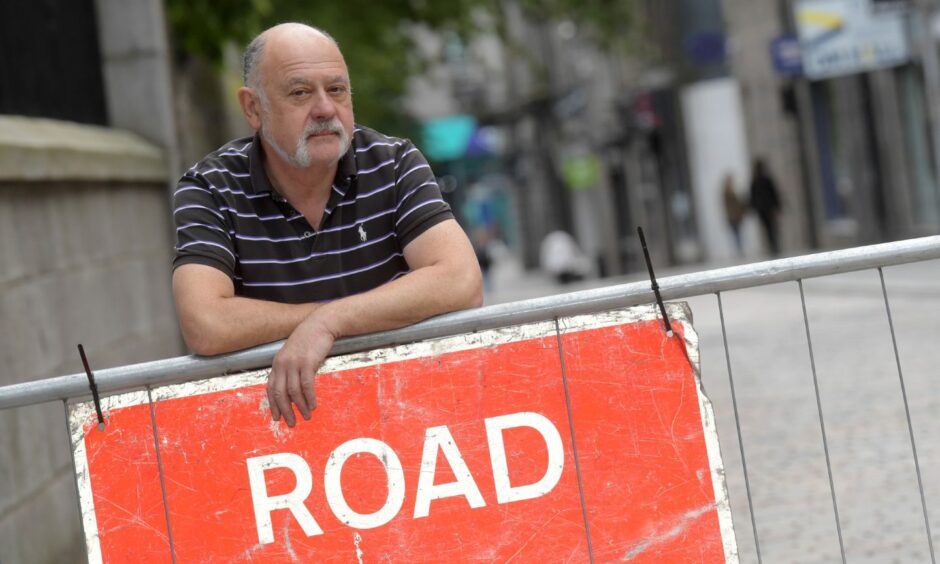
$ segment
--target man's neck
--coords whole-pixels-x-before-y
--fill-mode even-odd
[[[296,208],[300,209],[313,205],[320,207],[324,206],[329,197],[333,181],[337,172],[338,162],[330,165],[312,165],[306,168],[298,168],[286,163],[280,158],[269,147],[264,147],[264,169],[276,190]]]

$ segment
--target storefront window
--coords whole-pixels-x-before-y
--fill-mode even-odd
[[[846,183],[852,181],[846,176],[847,168],[847,157],[845,144],[840,142],[837,108],[834,107],[834,95],[832,91],[831,82],[813,82],[812,93],[815,127],[819,157],[824,217],[828,222],[846,219],[848,206],[844,200],[846,193]]]
[[[918,72],[912,67],[905,67],[898,72],[904,128],[907,145],[907,160],[912,183],[913,217],[916,224],[927,225],[940,225],[940,196],[931,156],[931,145],[928,133],[928,119],[922,81]]]

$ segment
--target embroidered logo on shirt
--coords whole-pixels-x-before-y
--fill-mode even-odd
[[[367,240],[367,234],[362,225],[363,224],[359,224],[358,229],[358,233],[361,241],[364,242]]]

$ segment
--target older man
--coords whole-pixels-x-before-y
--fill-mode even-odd
[[[437,314],[480,305],[482,300],[480,271],[471,245],[442,198],[427,162],[411,143],[354,124],[349,73],[336,42],[322,31],[293,22],[268,29],[251,42],[245,54],[244,85],[238,94],[243,113],[256,135],[228,143],[199,162],[183,176],[173,199],[177,236],[173,289],[183,337],[195,354],[213,355],[287,338],[275,357],[268,382],[268,395],[273,419],[295,425],[294,405],[306,420],[315,406],[314,375],[337,338],[403,326]]]

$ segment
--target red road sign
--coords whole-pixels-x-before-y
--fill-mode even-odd
[[[672,305],[670,314],[680,321],[677,337],[667,337],[653,307],[567,318],[548,322],[464,335],[329,359],[317,377],[318,409],[294,429],[270,421],[264,385],[266,370],[159,388],[102,399],[108,426],[99,432],[91,403],[71,405],[70,424],[90,562],[165,562],[300,561],[530,561],[546,557],[568,561],[711,562],[738,560],[712,413],[697,379],[697,340],[680,307]]]

